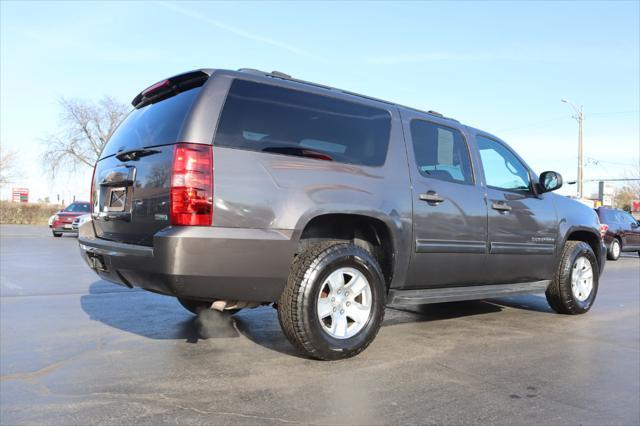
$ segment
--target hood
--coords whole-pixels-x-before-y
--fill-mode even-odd
[[[64,217],[77,217],[88,213],[85,212],[60,212],[55,214],[61,218]]]

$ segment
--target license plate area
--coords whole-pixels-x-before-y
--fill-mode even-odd
[[[108,187],[107,203],[104,210],[110,212],[124,212],[127,204],[127,187]]]

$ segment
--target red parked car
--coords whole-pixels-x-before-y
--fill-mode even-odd
[[[64,209],[57,213],[53,220],[52,227],[53,237],[61,237],[63,233],[77,233],[77,230],[74,230],[72,226],[73,220],[77,217],[86,214],[90,212],[90,203],[82,201],[75,201]]]

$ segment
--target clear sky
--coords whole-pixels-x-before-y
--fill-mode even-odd
[[[577,124],[568,105],[560,102],[563,97],[585,106],[585,179],[620,177],[640,169],[640,2],[407,2],[350,2],[346,3],[282,2],[217,3],[197,2],[1,2],[0,7],[0,142],[3,149],[17,149],[24,177],[14,185],[30,187],[32,198],[87,197],[91,171],[82,169],[50,181],[44,173],[39,155],[43,148],[39,138],[56,130],[59,111],[56,99],[63,96],[95,100],[107,94],[127,103],[144,87],[169,76],[200,67],[237,69],[243,67],[283,71],[296,77],[355,91],[419,108],[436,110],[506,139],[538,172],[551,169],[561,172],[567,181],[577,178]],[[586,185],[586,194],[596,190],[596,185]],[[571,185],[563,193],[576,191]]]

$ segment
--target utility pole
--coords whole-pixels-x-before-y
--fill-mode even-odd
[[[561,99],[561,102],[569,104],[577,114],[572,117],[577,120],[579,125],[578,156],[578,171],[577,182],[578,198],[581,199],[583,198],[583,134],[583,120],[584,122],[583,106],[581,105],[579,109],[575,104],[570,101],[566,99]]]

